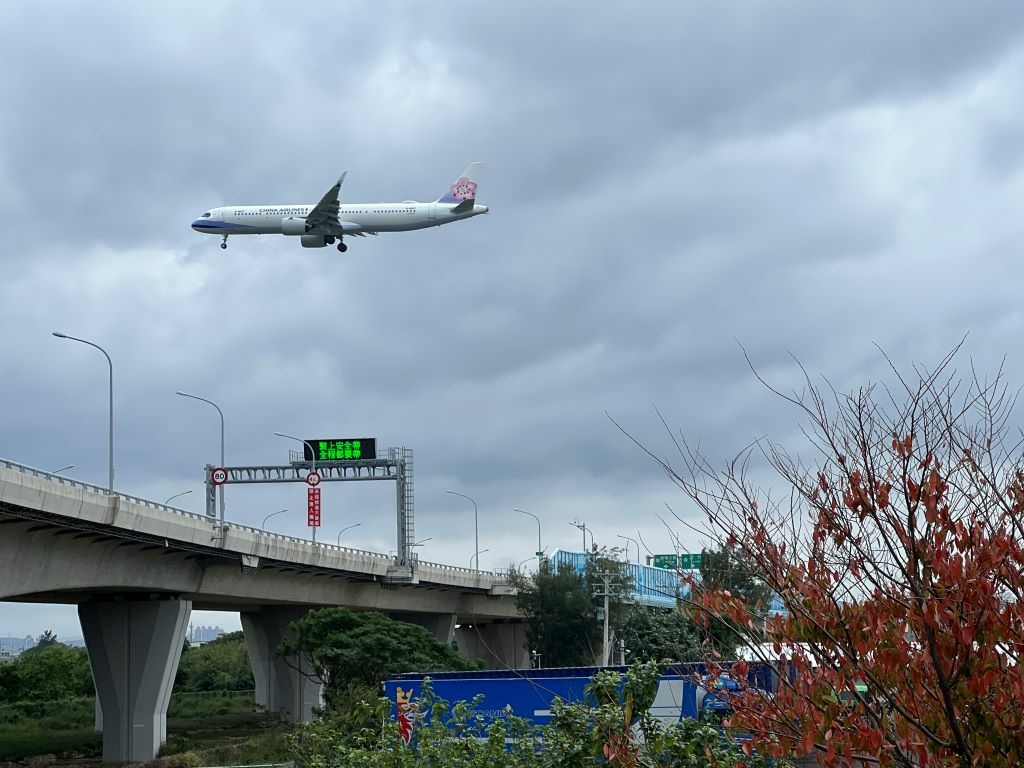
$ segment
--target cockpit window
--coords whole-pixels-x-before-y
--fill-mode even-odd
[[[202,218],[208,218],[212,215],[211,214],[210,212],[206,212],[202,214]]]

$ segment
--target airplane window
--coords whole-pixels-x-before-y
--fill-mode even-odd
[[[211,214],[210,212],[206,212],[202,214],[202,218],[207,218],[211,216]]]

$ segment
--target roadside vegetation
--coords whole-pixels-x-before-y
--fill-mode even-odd
[[[186,762],[213,764],[201,756],[207,752],[212,756],[261,755],[283,757],[285,728],[277,716],[260,711],[254,702],[252,676],[240,631],[225,635],[209,643],[184,649],[168,712],[168,740],[163,753],[184,756]],[[0,665],[0,761],[16,761],[38,755],[53,755],[57,758],[96,758],[102,754],[102,735],[94,730],[94,691],[86,650],[63,645],[50,633],[45,633],[38,644],[7,664]]]

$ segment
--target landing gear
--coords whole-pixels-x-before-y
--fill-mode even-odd
[[[220,245],[221,249],[227,249],[227,245],[228,235],[224,234],[222,242]]]
[[[337,246],[338,251],[343,253],[347,251],[347,245],[343,242],[339,242]]]
[[[327,245],[331,245],[335,243],[336,239],[334,236],[326,236],[325,239],[325,244]]]

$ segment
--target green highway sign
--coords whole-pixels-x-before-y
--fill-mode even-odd
[[[653,563],[655,567],[668,569],[689,570],[699,570],[701,566],[701,561],[702,557],[700,553],[684,553],[678,554],[662,554],[654,555]]]
[[[372,460],[376,458],[376,438],[333,438],[331,439],[310,439],[304,441],[304,457],[306,461],[312,461],[314,457],[314,448],[316,452],[315,458],[316,462]]]

